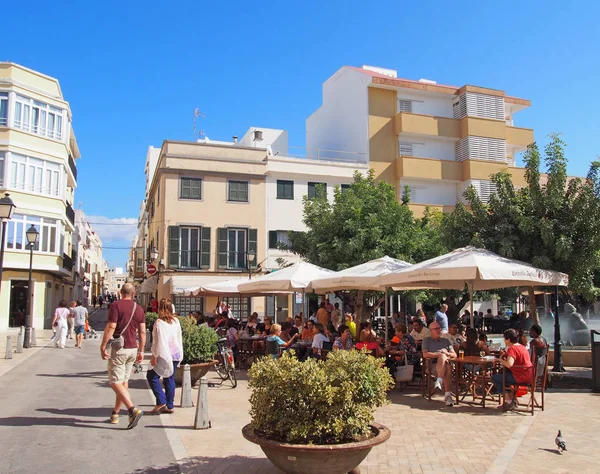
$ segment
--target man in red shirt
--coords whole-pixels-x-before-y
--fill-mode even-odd
[[[109,421],[116,425],[119,421],[119,412],[123,403],[128,410],[129,414],[129,424],[127,429],[134,428],[143,414],[142,410],[136,407],[131,401],[128,386],[128,381],[132,372],[134,362],[141,363],[146,339],[145,316],[143,309],[134,302],[134,286],[130,283],[125,283],[121,289],[121,299],[110,305],[108,320],[100,347],[101,356],[103,360],[108,360],[108,372],[110,385],[116,395],[115,405]],[[124,343],[122,348],[112,346],[107,349],[107,344],[114,334],[116,339],[122,335]]]
[[[533,366],[527,349],[522,345],[518,343],[519,334],[513,329],[509,329],[504,332],[504,340],[508,350],[502,352],[500,362],[506,369],[505,380],[507,384],[516,384],[521,383],[526,384],[532,382],[533,372]],[[507,392],[504,405],[501,407],[504,411],[516,409],[516,397],[514,393]],[[501,393],[504,389],[502,385],[503,375],[500,373],[491,376],[493,382],[496,389],[497,393]]]

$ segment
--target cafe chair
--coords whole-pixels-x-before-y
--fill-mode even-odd
[[[505,379],[506,369],[503,370],[503,386],[512,391],[516,395],[519,389],[524,387],[527,391],[526,395],[528,400],[524,410],[517,410],[524,412],[530,412],[533,417],[535,408],[539,408],[544,412],[545,402],[544,396],[546,387],[548,366],[548,357],[546,356],[543,365],[539,363],[540,357],[536,356],[533,363],[534,373],[531,382],[527,383],[510,384],[506,387]],[[540,401],[536,398],[536,393],[539,389]],[[540,375],[538,372],[538,367],[542,366],[542,371]],[[502,397],[503,403],[505,396],[503,392]]]

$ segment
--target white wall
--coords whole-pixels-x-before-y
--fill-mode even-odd
[[[440,182],[440,181],[408,179],[400,179],[400,190],[402,194],[405,185],[411,186],[411,202],[415,204],[440,205],[447,205],[454,206],[456,203],[457,189],[455,183]]]
[[[368,139],[368,85],[371,80],[370,76],[349,68],[344,67],[339,70],[323,84],[323,104],[306,121],[306,148],[311,149],[336,150],[357,153],[364,153],[364,160],[368,161],[369,144]]]
[[[398,99],[412,100],[412,113],[426,115],[453,118],[453,108],[452,103],[453,95],[448,95],[444,97],[439,95],[429,94],[416,92],[411,89],[404,89],[400,88],[398,91]]]
[[[149,145],[147,154],[145,167],[146,181],[145,195],[148,196],[148,192],[155,172],[159,157],[160,153],[160,148],[156,148]]]
[[[413,143],[413,157],[431,158],[450,161],[455,161],[456,157],[455,146],[455,142],[450,140],[438,139],[429,139],[414,135],[402,133],[399,136],[399,141]]]
[[[288,140],[288,132],[284,130],[259,127],[253,127],[255,126],[249,128],[238,142],[239,146],[258,148],[265,148],[269,146],[276,148],[283,154],[285,149],[287,154]],[[262,140],[254,141],[254,131],[262,131]]]

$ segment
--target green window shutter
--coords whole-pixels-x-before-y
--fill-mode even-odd
[[[185,198],[189,198],[190,194],[190,181],[189,179],[181,178],[181,184],[180,197]]]
[[[217,268],[227,268],[228,259],[227,250],[228,249],[227,228],[218,228],[218,255]]]
[[[271,249],[275,249],[277,245],[277,231],[269,231],[269,248]]]
[[[205,269],[210,269],[210,254],[211,232],[211,227],[201,227],[201,243],[200,268]]]
[[[254,262],[251,266],[252,268],[256,268],[257,266],[258,261],[257,246],[257,229],[249,229],[248,232],[248,252],[254,252],[256,256],[254,260]]]
[[[180,232],[178,226],[169,226],[169,252],[168,250],[169,259],[168,264],[169,268],[179,268],[179,238]]]

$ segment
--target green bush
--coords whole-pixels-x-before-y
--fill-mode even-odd
[[[393,386],[394,381],[380,359],[376,359],[361,351],[332,351],[325,362],[310,359],[304,363],[287,354],[277,359],[266,357],[254,363],[249,371],[249,386],[252,390],[250,399],[251,407],[252,426],[258,433],[271,439],[298,444],[332,444],[356,441],[369,436],[374,410],[387,403],[386,392]]]
[[[217,342],[219,337],[214,330],[205,326],[199,326],[194,318],[180,317],[179,319],[182,329],[182,340],[184,356],[181,364],[192,364],[213,361],[217,349]]]
[[[147,312],[146,315],[146,328],[150,330],[151,333],[155,322],[158,318],[158,313],[151,312]]]

